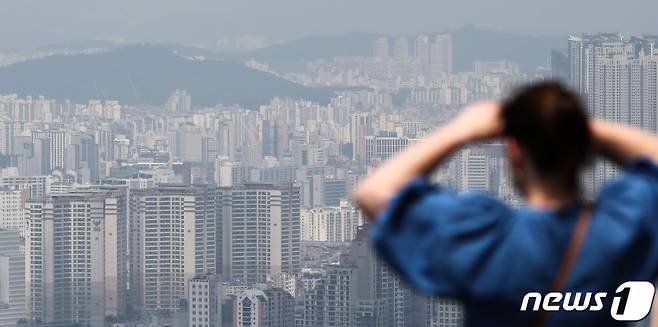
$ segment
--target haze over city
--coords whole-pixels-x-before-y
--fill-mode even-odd
[[[468,25],[490,30],[525,34],[558,35],[579,32],[610,32],[637,33],[651,32],[658,27],[655,19],[658,3],[648,0],[625,2],[610,0],[570,1],[566,0],[546,1],[502,0],[437,1],[429,0],[393,1],[363,0],[312,1],[298,0],[258,1],[192,0],[188,1],[162,0],[129,1],[75,0],[47,1],[28,0],[24,1],[3,1],[0,17],[0,49],[18,49],[63,42],[71,42],[94,38],[131,41],[176,42],[184,44],[208,44],[227,37],[233,38],[247,36],[263,37],[269,42],[276,43],[316,34],[337,34],[355,32],[396,35],[440,32]]]
[[[588,115],[656,133],[658,129],[658,1],[411,0],[407,1],[345,0],[326,1],[92,0],[23,1],[0,3],[0,327],[106,326],[111,327],[290,327],[356,327],[463,326],[468,313],[457,300],[418,293],[375,253],[370,236],[372,225],[353,198],[353,190],[384,162],[424,139],[476,102],[505,100],[521,86],[548,80],[557,80],[583,99]],[[480,191],[514,209],[523,205],[502,139],[492,139],[459,149],[427,177],[451,192]],[[586,195],[598,193],[604,181],[620,174],[618,165],[596,160],[581,180]]]

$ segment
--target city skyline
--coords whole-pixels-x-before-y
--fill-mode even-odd
[[[597,22],[581,22],[589,26],[557,38],[528,38],[504,33],[480,34],[476,28],[450,32],[451,20],[425,26],[437,8],[419,0],[414,5],[428,5],[421,13],[411,4],[352,4],[354,10],[335,17],[358,17],[368,10],[381,9],[385,14],[364,25],[346,24],[341,28],[355,30],[380,29],[368,37],[346,39],[317,38],[309,45],[259,57],[217,57],[176,46],[89,47],[31,54],[0,54],[0,264],[0,327],[27,327],[128,325],[192,327],[248,326],[351,327],[462,326],[466,315],[459,302],[417,294],[375,252],[368,237],[370,223],[352,199],[352,190],[377,167],[455,117],[466,106],[483,100],[503,100],[526,84],[555,78],[581,94],[590,115],[658,133],[658,37],[595,33],[603,30]],[[194,10],[203,0],[195,0],[186,7],[166,1],[155,11],[149,2],[133,4],[129,16],[121,18],[115,5],[102,4],[98,9],[76,0],[52,8],[56,14],[77,4],[89,21],[105,9],[107,16],[80,33],[68,33],[72,25],[63,24],[38,36],[71,35],[74,41],[124,22],[127,26],[105,36],[113,38],[148,23],[155,29],[159,20],[180,19],[157,35],[147,28],[131,36],[135,40],[215,42],[225,31],[188,38],[195,28],[178,30],[188,14],[199,18],[199,26],[222,5],[212,5],[202,16]],[[495,140],[458,150],[428,177],[453,191],[484,191],[514,208],[522,205],[502,141]],[[260,14],[233,4],[263,25],[274,18],[299,17],[299,21],[271,31],[273,38],[297,38],[291,32],[311,18],[295,12],[335,6],[349,8],[348,3],[303,5],[296,0],[286,0],[302,8],[283,12],[274,5],[262,5],[272,11]],[[597,162],[582,177],[587,192],[596,193],[605,179],[618,175],[619,166]],[[393,23],[388,33],[377,24],[397,8],[409,20],[416,14],[417,22],[404,29]],[[461,18],[466,21],[501,13],[501,3],[492,2]],[[632,24],[606,27],[657,32],[639,16]],[[303,31],[309,35],[330,30],[320,22]],[[259,47],[272,43],[257,38],[245,40],[245,47]],[[542,33],[542,20],[523,33]],[[575,13],[566,12],[564,30],[581,26],[567,24]],[[337,44],[348,44],[355,51],[333,51]],[[485,58],[478,52],[485,48],[501,50]],[[280,62],[290,53],[300,53],[293,62]],[[9,6],[20,13],[35,4]],[[35,44],[38,40],[25,32],[23,42]],[[521,12],[531,7],[514,0]],[[536,11],[560,5],[543,3]],[[523,16],[517,23],[534,18],[536,14]],[[596,20],[603,20],[613,13],[602,13]],[[517,28],[510,22],[500,30]]]

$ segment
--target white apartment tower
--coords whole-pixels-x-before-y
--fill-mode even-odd
[[[430,48],[430,69],[432,77],[439,77],[443,75],[451,75],[453,68],[453,55],[452,36],[448,34],[441,34],[436,36],[434,42]]]
[[[418,319],[410,313],[414,309],[411,305],[412,295],[410,290],[404,286],[397,274],[386,264],[377,257],[367,237],[367,229],[361,228],[350,246],[349,252],[341,256],[339,264],[334,264],[326,266],[326,276],[317,280],[304,294],[305,308],[303,317],[306,326],[338,327],[377,326],[397,327],[413,325],[412,319]]]
[[[180,300],[187,299],[189,281],[196,276],[215,272],[216,227],[216,207],[221,201],[214,189],[173,185],[164,185],[156,188],[130,191],[130,207],[131,295],[134,307],[146,310],[180,310]]]
[[[30,298],[29,302],[30,318],[55,326],[67,326],[75,324],[102,326],[107,315],[118,316],[125,307],[127,285],[125,272],[127,267],[125,194],[120,191],[98,190],[88,190],[68,194],[54,195],[39,199],[29,200],[26,205],[29,216],[29,225],[26,249],[26,256],[30,269],[27,276]]]
[[[405,37],[399,37],[395,39],[393,49],[393,56],[395,60],[407,60],[409,57],[409,43],[407,38]]]
[[[430,68],[430,51],[431,53],[430,45],[430,41],[429,37],[425,35],[420,35],[422,36],[418,36],[415,42],[415,55],[416,59],[420,62],[421,68],[421,72],[425,75],[429,74]]]
[[[202,277],[196,277],[190,280],[188,291],[188,327],[221,327],[222,307],[222,299],[223,299],[221,283],[214,275],[210,274]]]
[[[43,159],[45,160],[45,164],[42,168],[42,174],[49,174],[54,170],[65,170],[65,159],[67,146],[70,140],[67,131],[63,130],[38,130],[33,132],[32,135],[33,142],[38,139],[42,141],[43,147]]]
[[[582,94],[591,116],[640,128],[656,134],[656,118],[658,107],[656,100],[658,91],[657,74],[658,55],[655,49],[656,40],[652,37],[628,38],[613,34],[594,34],[596,35],[569,36],[570,85]],[[608,162],[600,162],[596,163],[585,179],[587,192],[595,192],[605,180],[618,174],[620,168]]]
[[[427,297],[425,300],[425,317],[427,323],[427,327],[458,327],[464,325],[464,310],[461,304],[455,300],[435,297]]]
[[[375,165],[383,162],[391,158],[395,155],[404,150],[410,145],[417,141],[417,140],[404,137],[392,136],[365,136],[365,163],[369,165]]]
[[[191,97],[186,90],[175,90],[168,99],[167,103],[167,107],[170,112],[177,113],[186,113],[191,112],[192,105],[191,102]]]
[[[305,208],[301,210],[302,240],[325,242],[348,242],[352,241],[356,234],[357,228],[363,221],[359,210],[346,201],[341,201],[339,206],[333,207],[325,207]]]
[[[249,283],[266,283],[268,273],[277,272],[297,273],[301,270],[300,253],[300,190],[299,186],[292,184],[273,185],[269,184],[248,184],[224,190],[224,215],[222,261],[223,265],[223,276],[228,279],[234,279]]]
[[[0,188],[0,228],[18,231],[23,238],[27,235],[27,226],[26,219],[25,202],[27,198],[27,190],[16,187],[11,188],[6,187],[4,188]]]
[[[26,190],[28,198],[38,198],[43,197],[50,192],[50,190],[53,180],[52,176],[48,176],[44,175],[40,176],[20,176],[13,174],[8,174],[0,177],[0,187],[4,187],[12,189],[16,188],[22,190]]]
[[[388,38],[384,37],[379,37],[374,41],[373,50],[373,56],[376,58],[388,58],[389,56],[389,47]]]
[[[17,231],[13,231],[0,228],[0,327],[15,327],[19,320],[27,318],[26,305],[25,260],[23,242]]]

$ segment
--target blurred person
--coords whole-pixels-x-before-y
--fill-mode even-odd
[[[355,201],[373,221],[371,236],[378,253],[413,287],[425,293],[459,299],[465,304],[467,326],[559,325],[620,325],[611,317],[610,308],[615,289],[626,281],[653,281],[658,270],[658,137],[639,130],[588,118],[579,97],[555,81],[529,85],[503,103],[491,102],[475,104],[465,109],[455,119],[379,167],[358,186],[354,193]],[[504,139],[508,158],[516,188],[526,203],[522,208],[513,208],[483,193],[471,192],[459,194],[428,181],[428,174],[453,152],[472,142],[480,142],[500,137]],[[519,310],[527,292],[607,292],[603,310],[576,312]],[[580,172],[596,154],[602,156],[626,168],[621,175],[605,183],[597,197],[590,203],[584,199],[579,180]],[[589,306],[596,304],[592,293]]]

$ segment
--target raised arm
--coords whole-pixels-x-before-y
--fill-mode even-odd
[[[382,210],[397,191],[417,176],[429,173],[451,153],[463,145],[471,141],[482,140],[498,136],[502,133],[503,129],[500,115],[501,107],[497,102],[487,102],[473,105],[467,108],[454,120],[433,132],[426,138],[410,147],[379,167],[358,186],[354,193],[355,200],[367,216],[373,218]]]
[[[622,126],[600,120],[592,120],[590,125],[596,147],[600,154],[622,165],[626,165],[633,160],[642,157],[646,157],[658,163],[658,138],[654,135],[644,131],[626,126]]]

